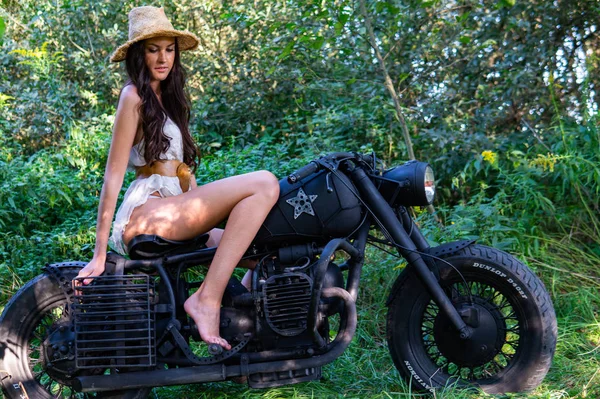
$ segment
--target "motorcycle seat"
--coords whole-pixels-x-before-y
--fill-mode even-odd
[[[205,233],[188,240],[179,241],[166,239],[157,235],[144,234],[136,236],[129,242],[128,247],[129,258],[135,260],[159,258],[164,256],[190,252],[201,249],[206,248],[206,243],[209,238],[209,234]]]

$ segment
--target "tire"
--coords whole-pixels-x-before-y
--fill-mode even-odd
[[[472,301],[477,317],[465,322],[475,325],[472,320],[476,319],[479,323],[470,339],[462,340],[445,316],[439,310],[414,272],[406,271],[398,277],[391,294],[387,319],[387,339],[391,356],[402,377],[416,389],[433,393],[436,389],[454,385],[459,387],[478,386],[487,393],[523,392],[532,390],[542,382],[551,364],[556,344],[557,324],[552,302],[542,282],[524,265],[511,255],[496,249],[480,245],[471,245],[436,262],[440,272],[440,284],[457,309],[466,309]],[[468,286],[468,291],[461,276],[449,264],[461,272]]]
[[[69,325],[69,318],[66,305],[67,301],[59,286],[46,274],[42,274],[27,283],[7,304],[0,319],[0,379],[3,391],[7,398],[13,399],[79,398],[141,399],[149,397],[150,389],[115,391],[99,394],[85,394],[72,391],[69,385],[69,377],[46,369],[42,347],[43,340],[51,331],[55,331],[59,325]],[[63,268],[63,273],[69,280],[76,276],[82,264],[72,263],[73,267]],[[73,377],[84,374],[73,370]],[[74,361],[68,365],[74,367]]]

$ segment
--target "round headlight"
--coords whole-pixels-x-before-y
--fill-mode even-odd
[[[424,183],[424,188],[426,197],[428,204],[432,205],[435,195],[435,181],[433,169],[428,165],[425,170]]]
[[[382,195],[390,205],[395,206],[401,205],[406,206],[427,206],[433,203],[435,195],[435,181],[433,169],[425,162],[414,161],[409,161],[404,164],[385,171],[382,177],[383,181],[379,189]]]

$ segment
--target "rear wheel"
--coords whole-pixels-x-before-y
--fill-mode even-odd
[[[450,264],[438,261],[440,284],[473,332],[471,339],[462,339],[434,302],[418,278],[414,273],[406,272],[398,278],[393,290],[387,321],[387,335],[390,353],[401,375],[418,389],[430,391],[453,384],[461,386],[478,385],[487,393],[519,392],[532,390],[541,383],[550,366],[556,343],[557,328],[554,310],[549,296],[540,280],[524,265],[510,255],[499,250],[479,245],[473,245],[443,259]]]
[[[72,378],[83,375],[75,366],[73,347],[74,334],[71,328],[70,314],[66,299],[59,287],[51,278],[44,274],[37,277],[25,285],[8,303],[0,319],[0,378],[4,394],[9,398],[28,398],[32,399],[61,398],[89,398],[136,399],[148,398],[150,389],[143,389],[94,394],[78,393],[71,389]],[[80,269],[75,267],[63,270],[65,277],[72,279]],[[94,370],[87,374],[100,374],[105,370]]]

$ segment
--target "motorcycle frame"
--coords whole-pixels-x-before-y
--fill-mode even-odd
[[[230,378],[258,373],[273,372],[318,367],[333,361],[347,348],[353,338],[357,323],[356,312],[356,302],[368,236],[373,222],[383,230],[401,255],[409,262],[406,271],[417,274],[434,301],[453,324],[463,339],[468,339],[472,332],[441,287],[436,277],[422,255],[431,251],[430,246],[408,213],[397,214],[381,195],[373,181],[374,176],[367,174],[359,164],[347,168],[348,174],[359,192],[368,213],[361,225],[349,238],[336,238],[328,242],[314,268],[313,293],[308,314],[307,329],[311,333],[316,349],[301,355],[285,351],[290,357],[283,360],[268,360],[283,358],[278,356],[244,353],[239,357],[239,365],[226,365],[221,363],[161,370],[126,372],[121,374],[78,377],[74,379],[74,389],[84,392],[102,391],[220,381]],[[176,315],[175,291],[165,267],[176,266],[179,270],[192,266],[211,263],[217,248],[207,248],[185,253],[166,256],[156,259],[128,260],[119,256],[115,261],[114,268],[117,273],[142,269],[156,269],[167,292],[172,325],[180,327]],[[340,321],[340,329],[334,342],[327,344],[318,332],[319,303],[322,297],[338,297],[343,301],[346,317]],[[337,250],[344,250],[350,257],[340,268],[348,271],[345,290],[336,287],[323,289],[322,285],[327,268]]]

